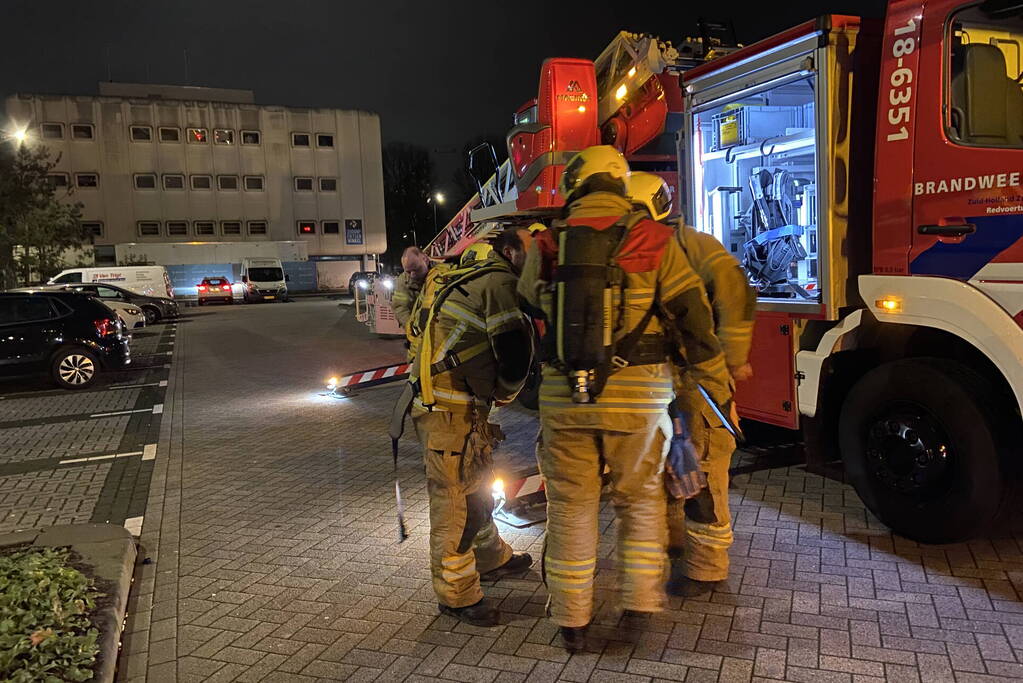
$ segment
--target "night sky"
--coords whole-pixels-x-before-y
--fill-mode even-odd
[[[455,167],[464,142],[479,134],[505,134],[514,110],[536,94],[539,65],[546,56],[596,57],[619,29],[654,33],[667,40],[695,31],[697,17],[734,21],[739,40],[747,43],[828,11],[877,15],[885,3],[877,0],[788,0],[784,2],[627,2],[527,0],[466,2],[307,0],[193,0],[75,1],[3,0],[0,46],[0,97],[15,92],[95,94],[99,80],[199,85],[253,89],[258,103],[367,109],[381,114],[384,142],[401,140],[430,147],[442,169]]]

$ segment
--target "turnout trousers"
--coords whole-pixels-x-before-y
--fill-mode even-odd
[[[707,407],[690,415],[687,424],[694,445],[700,456],[700,469],[707,475],[708,487],[695,497],[685,501],[672,499],[668,506],[669,547],[673,556],[681,556],[681,570],[686,577],[700,581],[720,581],[727,578],[729,569],[728,551],[733,542],[728,502],[729,470],[732,455],[736,446],[734,438],[715,416],[706,414]]]
[[[612,499],[619,522],[617,559],[619,567],[621,607],[635,611],[652,612],[663,609],[666,530],[666,496],[662,479],[666,440],[671,426],[665,412],[623,418],[607,413],[604,428],[575,424],[557,409],[541,406],[541,430],[537,456],[546,485],[548,521],[544,553],[544,576],[549,592],[549,611],[558,626],[583,627],[592,619],[594,582],[599,534],[598,517],[604,464],[610,469]]]
[[[412,416],[418,436],[423,445],[430,513],[430,552],[432,583],[439,602],[449,607],[458,608],[475,604],[483,598],[479,575],[501,566],[512,557],[512,549],[500,536],[491,516],[494,504],[490,488],[492,469],[488,454],[473,453],[467,446],[472,425],[472,416],[437,410]]]

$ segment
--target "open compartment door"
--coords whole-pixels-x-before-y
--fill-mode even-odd
[[[779,312],[758,311],[755,323],[750,361],[753,367],[754,375],[750,380],[738,383],[736,401],[740,416],[746,418],[790,429],[798,429],[799,423],[796,402],[795,356],[793,327],[791,317],[787,314]]]

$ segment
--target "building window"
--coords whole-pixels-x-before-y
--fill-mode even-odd
[[[67,173],[51,173],[47,175],[47,179],[52,188],[65,188],[69,186],[69,177]]]
[[[185,188],[185,182],[184,175],[180,174],[163,174],[163,186],[165,190],[180,190]]]
[[[134,179],[134,184],[136,189],[156,189],[156,174],[135,174]]]
[[[64,135],[64,127],[62,123],[43,123],[40,127],[41,137],[45,139],[63,139]]]
[[[103,233],[103,224],[100,222],[82,222],[81,225],[82,230],[85,235],[91,237],[102,237]]]
[[[298,221],[297,224],[298,233],[301,235],[308,235],[316,233],[316,225],[315,221]]]
[[[180,130],[176,127],[159,127],[159,138],[160,142],[176,143],[180,141]]]
[[[209,175],[193,175],[190,177],[191,183],[191,188],[194,190],[208,190],[212,189],[212,177]]]
[[[152,140],[152,129],[150,126],[136,125],[130,126],[130,139],[133,141],[143,141],[148,142]]]
[[[334,136],[331,134],[317,134],[317,147],[324,148],[334,148]]]
[[[340,233],[338,221],[324,221],[322,224],[322,230],[324,234],[338,234]]]
[[[75,176],[76,186],[79,188],[98,188],[98,174],[92,173],[77,173]]]
[[[188,236],[188,223],[184,221],[168,221],[166,224],[167,230],[167,234],[171,236]]]
[[[218,187],[221,190],[238,190],[238,177],[231,175],[221,175],[217,177]]]
[[[94,139],[94,128],[92,124],[71,124],[71,136],[73,139],[86,140],[90,140]]]
[[[241,133],[241,143],[244,145],[259,145],[261,142],[261,136],[260,131],[252,130],[243,130]]]
[[[141,221],[137,223],[139,236],[160,236],[160,223],[155,221]]]
[[[292,143],[294,147],[310,147],[310,134],[306,133],[292,133]]]
[[[319,187],[321,192],[337,192],[337,178],[319,178]]]
[[[221,223],[222,235],[241,235],[241,222],[237,221],[224,221]]]
[[[248,221],[248,233],[251,235],[266,235],[268,228],[266,221]]]
[[[230,145],[234,144],[234,131],[230,129],[214,129],[214,143],[220,145]]]
[[[248,191],[260,191],[264,190],[264,180],[263,176],[244,176],[244,188]]]
[[[310,177],[295,177],[295,191],[306,191],[310,192],[313,191],[313,179]]]
[[[193,224],[195,234],[199,236],[211,236],[215,235],[215,223],[211,221],[195,221]]]
[[[208,132],[206,128],[187,128],[187,139],[189,143],[203,144],[207,142]]]

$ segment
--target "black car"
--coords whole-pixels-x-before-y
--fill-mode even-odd
[[[145,317],[147,326],[166,319],[177,317],[179,312],[177,303],[172,299],[161,297],[156,297],[140,294],[118,286],[104,283],[75,283],[62,285],[63,287],[85,293],[103,300],[113,300],[132,304],[141,309]]]
[[[20,293],[0,292],[0,377],[48,373],[58,386],[69,389],[84,389],[94,382],[100,370],[123,367],[130,363],[129,341],[115,313],[95,299],[77,292],[48,290]]]

